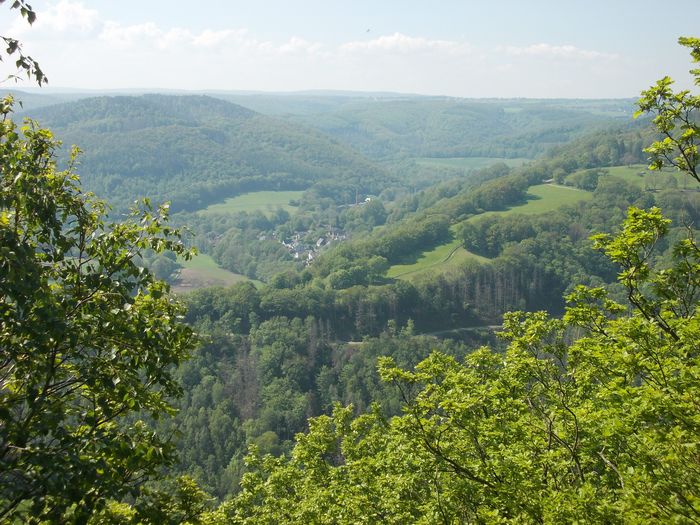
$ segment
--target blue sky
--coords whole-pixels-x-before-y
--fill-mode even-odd
[[[643,0],[476,1],[356,0],[237,1],[209,0],[198,4],[172,0],[33,0],[39,19],[31,29],[3,5],[0,34],[18,37],[30,54],[39,60],[50,79],[50,86],[100,89],[143,88],[288,91],[314,89],[390,91],[469,97],[567,97],[588,98],[631,97],[666,73],[678,80],[679,87],[690,87],[688,53],[675,43],[679,35],[699,36],[700,0],[677,0],[662,9],[659,2]]]

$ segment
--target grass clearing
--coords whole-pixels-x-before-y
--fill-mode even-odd
[[[618,166],[604,168],[609,172],[609,174],[625,180],[626,181],[641,187],[643,186],[645,177],[653,173],[646,166],[639,164],[641,165]]]
[[[178,278],[172,286],[173,291],[180,293],[191,291],[202,288],[217,286],[229,286],[242,281],[250,280],[248,277],[228,271],[220,267],[208,254],[200,254],[188,261],[180,261],[183,267]],[[253,281],[256,286],[261,283]]]
[[[531,160],[526,158],[509,158],[487,157],[419,157],[412,160],[421,165],[427,166],[444,167],[467,170],[471,170],[478,169],[490,166],[494,164],[502,162],[511,167],[517,167]]]
[[[253,192],[226,199],[223,203],[219,203],[211,205],[198,213],[204,214],[227,213],[263,211],[262,212],[270,216],[276,209],[281,208],[291,213],[297,208],[289,204],[291,200],[297,200],[301,198],[303,191],[260,191],[258,192]]]
[[[393,278],[408,279],[427,270],[444,270],[468,260],[474,260],[485,263],[491,260],[470,252],[462,247],[459,238],[421,253],[414,262],[406,264],[399,264],[391,266],[387,273],[388,277]],[[543,184],[530,187],[528,192],[529,200],[525,203],[507,210],[487,212],[474,216],[467,220],[474,220],[491,215],[504,215],[516,213],[533,214],[545,213],[555,210],[564,205],[592,199],[592,193],[574,188],[549,184]],[[450,229],[455,236],[460,225],[455,224]]]
[[[459,239],[455,239],[449,242],[422,253],[415,262],[407,264],[397,264],[390,267],[387,273],[388,277],[405,279],[429,269],[438,269],[443,270],[450,266],[458,264],[469,259],[476,260],[479,262],[488,262],[489,259],[470,252],[463,248]],[[456,232],[456,226],[451,227],[453,234]]]
[[[528,201],[522,205],[514,206],[506,210],[490,211],[474,216],[468,219],[470,221],[493,215],[507,215],[516,213],[523,214],[538,214],[553,211],[564,205],[570,205],[582,201],[592,200],[593,194],[590,192],[571,187],[552,184],[541,184],[539,185],[531,186],[528,191]]]
[[[668,183],[669,176],[675,177],[677,188],[686,188],[691,187],[689,179],[682,174],[673,169],[666,168],[660,171],[653,171],[648,169],[647,165],[643,164],[633,164],[635,165],[613,166],[601,168],[608,171],[609,175],[617,177],[642,189],[647,189],[650,187],[656,190],[664,189]]]

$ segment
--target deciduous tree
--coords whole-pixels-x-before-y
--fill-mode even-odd
[[[105,204],[82,192],[73,168],[58,171],[53,154],[57,145],[50,132],[30,122],[19,128],[11,118],[12,100],[6,98],[0,107],[0,371],[0,521],[25,520],[82,521],[109,498],[118,498],[137,491],[139,486],[172,458],[167,441],[156,435],[139,416],[161,417],[169,412],[168,398],[181,390],[170,372],[187,354],[194,341],[192,331],[181,322],[182,308],[169,296],[167,286],[135,262],[142,250],[170,251],[189,256],[179,238],[179,232],[167,226],[167,206],[154,209],[147,201],[124,220],[107,223]]]

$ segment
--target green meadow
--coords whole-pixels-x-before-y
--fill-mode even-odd
[[[185,292],[211,286],[229,286],[241,281],[250,280],[245,276],[231,272],[220,267],[209,255],[200,253],[189,261],[179,261],[182,266],[179,277],[173,285],[173,290],[177,292]],[[256,286],[261,283],[253,281]]]
[[[459,239],[454,239],[449,242],[436,247],[419,255],[413,263],[392,265],[386,275],[391,278],[410,278],[427,270],[445,270],[462,262],[469,259],[487,263],[489,259],[470,252],[462,247]],[[555,210],[561,206],[591,199],[592,193],[578,189],[550,184],[543,184],[530,187],[528,194],[529,200],[521,205],[512,207],[506,210],[486,212],[472,217],[467,220],[474,220],[491,215],[504,215],[516,213],[531,214],[544,213]],[[453,225],[450,229],[454,235],[458,230],[458,225]]]
[[[281,208],[291,213],[297,207],[290,205],[290,201],[297,200],[301,198],[303,191],[259,191],[244,194],[234,197],[226,199],[223,203],[219,203],[211,205],[199,212],[205,214],[224,213],[247,212],[261,211],[267,214],[273,213],[276,209]]]
[[[508,210],[490,211],[471,217],[469,220],[478,220],[481,218],[493,215],[507,215],[516,213],[523,214],[537,214],[553,211],[564,205],[570,205],[582,201],[592,200],[593,194],[590,192],[571,187],[552,184],[541,184],[539,185],[531,186],[528,191],[528,200],[523,204],[506,209]]]
[[[688,177],[685,177],[674,169],[664,169],[660,171],[653,171],[648,169],[647,165],[641,164],[633,164],[635,165],[614,166],[603,168],[608,174],[622,179],[643,189],[656,189],[661,190],[668,184],[669,176],[675,177],[677,188],[691,187]]]
[[[653,173],[645,165],[637,164],[639,165],[620,166],[616,166],[604,168],[612,175],[622,179],[628,182],[639,186],[643,186],[645,177]]]
[[[455,239],[449,242],[422,253],[413,263],[405,264],[399,264],[391,266],[386,275],[391,278],[409,278],[424,271],[431,269],[438,269],[443,270],[450,266],[458,264],[468,259],[472,259],[481,262],[488,262],[489,259],[472,253],[463,248],[459,239]],[[451,226],[451,232],[456,233],[456,226]]]

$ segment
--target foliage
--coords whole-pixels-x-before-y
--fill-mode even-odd
[[[667,75],[649,89],[642,92],[642,97],[639,101],[639,109],[635,114],[636,116],[646,113],[654,114],[653,122],[657,131],[662,135],[663,139],[655,142],[644,150],[651,155],[650,169],[659,170],[665,165],[673,166],[700,182],[700,176],[696,170],[700,157],[698,150],[698,142],[700,135],[700,127],[697,122],[697,114],[700,109],[700,95],[693,95],[688,89],[675,93],[672,89],[673,80]],[[696,38],[681,37],[678,43],[690,48],[694,63],[700,62],[700,39]],[[700,69],[695,69],[690,71],[695,78],[695,83],[700,85]]]
[[[332,415],[311,419],[308,434],[300,435],[290,457],[262,456],[253,448],[240,494],[206,517],[213,523],[356,523],[360,522],[467,523],[655,522],[692,523],[700,521],[700,421],[696,415],[700,399],[700,309],[700,250],[690,228],[684,237],[669,243],[670,222],[659,210],[630,207],[620,233],[594,236],[595,245],[619,268],[618,284],[626,292],[627,304],[618,303],[605,288],[580,286],[566,297],[569,305],[563,318],[553,318],[544,312],[506,314],[502,334],[509,343],[504,353],[481,347],[461,361],[437,351],[409,371],[387,356],[379,360],[380,377],[396,386],[404,402],[404,415],[386,420],[377,408],[353,420],[351,408],[336,407]],[[669,264],[660,267],[656,251],[671,244]]]
[[[15,66],[17,71],[23,71],[29,79],[33,78],[40,86],[48,81],[38,62],[30,56],[24,54],[19,41],[11,37],[2,35],[0,38],[7,47],[4,52],[9,59],[12,55],[16,54]],[[19,10],[22,17],[26,19],[29,24],[34,24],[37,15],[30,5],[24,0],[12,0],[10,4],[10,8]],[[3,57],[0,53],[0,61],[3,61]],[[17,78],[15,74],[8,78]],[[0,4],[5,2],[7,0],[0,0]]]
[[[181,322],[182,308],[168,296],[167,286],[135,262],[138,256],[149,250],[189,255],[179,240],[179,232],[167,226],[167,206],[154,210],[147,201],[122,222],[106,223],[103,203],[82,192],[73,170],[57,171],[54,156],[57,145],[50,132],[29,122],[19,130],[10,117],[12,100],[3,101],[0,128],[0,160],[3,168],[0,189],[0,509],[0,520],[82,521],[107,500],[138,492],[139,486],[173,458],[171,447],[135,415],[139,413],[157,418],[170,412],[168,399],[181,392],[171,368],[181,362],[193,344],[193,332]]]
[[[410,372],[396,366],[392,358],[380,359],[380,375],[402,391],[405,415],[387,421],[372,412],[351,422],[347,408],[311,421],[308,435],[299,437],[290,459],[250,456],[251,473],[245,475],[241,494],[221,509],[232,522],[326,522],[347,523],[386,521],[427,523],[524,521],[553,523],[579,520],[611,523],[643,520],[691,522],[700,516],[697,405],[700,401],[697,294],[700,271],[700,250],[691,238],[678,243],[671,268],[657,271],[646,266],[647,256],[668,225],[656,209],[648,212],[633,208],[620,235],[598,239],[599,245],[621,267],[620,282],[630,290],[633,312],[609,298],[604,289],[579,287],[568,299],[570,304],[564,319],[552,319],[543,312],[506,315],[503,334],[511,343],[504,355],[484,347],[468,356],[463,363],[436,352]]]
[[[203,513],[209,510],[212,498],[198,486],[196,482],[189,476],[181,476],[176,479],[167,482],[157,489],[145,488],[133,506],[115,501],[109,501],[106,506],[90,518],[89,523],[103,525],[140,525],[144,524],[153,525],[197,525],[201,523],[201,517]]]
[[[156,201],[171,201],[173,211],[202,209],[227,197],[260,190],[303,190],[328,179],[335,183],[332,194],[338,203],[354,202],[356,193],[378,193],[390,179],[385,171],[356,152],[329,139],[316,131],[256,113],[240,106],[211,97],[189,96],[144,95],[139,97],[96,97],[34,109],[32,116],[48,126],[67,143],[79,144],[85,151],[81,163],[85,187],[106,198],[118,209],[124,209],[136,199],[148,197]]]

